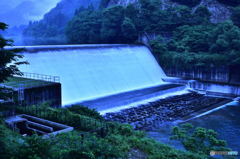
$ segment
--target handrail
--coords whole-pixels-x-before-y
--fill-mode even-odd
[[[60,77],[58,76],[54,76],[41,74],[35,73],[22,72],[22,75],[13,75],[16,77],[20,77],[30,79],[40,80],[50,82],[60,83]]]
[[[26,78],[26,79],[19,81],[7,82],[6,84],[4,83],[0,83],[0,87],[11,88],[9,89],[19,90],[24,88],[27,87],[43,86],[48,85],[51,83],[60,83],[60,77],[58,76],[45,75],[41,74],[33,73],[22,72],[22,75],[15,75],[12,77]],[[33,80],[36,80],[43,81],[36,84],[36,81]]]

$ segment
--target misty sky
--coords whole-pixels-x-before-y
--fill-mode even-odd
[[[27,23],[31,20],[38,20],[42,18],[44,14],[48,12],[51,8],[55,7],[58,2],[62,0],[0,0],[0,21],[8,24],[11,26],[19,25],[24,24],[29,24]]]

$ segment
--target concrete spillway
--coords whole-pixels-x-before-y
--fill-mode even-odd
[[[20,66],[20,70],[24,72],[28,72],[51,75],[60,76],[62,85],[62,101],[64,105],[98,98],[139,89],[157,86],[163,84],[162,78],[165,77],[165,74],[147,47],[139,45],[74,45],[70,46],[46,46],[26,47],[27,51],[23,53],[24,57],[31,65]]]

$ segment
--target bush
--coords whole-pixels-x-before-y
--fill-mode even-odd
[[[26,107],[19,107],[17,108],[17,112],[20,113],[31,115],[41,118],[56,122],[68,125],[73,127],[76,129],[83,131],[93,131],[101,128],[106,126],[107,125],[103,122],[101,122],[98,120],[84,115],[80,115],[72,112],[66,109],[56,109],[48,107],[34,106],[30,106]]]
[[[81,115],[87,116],[95,119],[101,120],[105,119],[100,115],[100,113],[94,109],[90,109],[87,107],[79,105],[73,105],[69,107],[67,107],[68,110],[74,113]]]

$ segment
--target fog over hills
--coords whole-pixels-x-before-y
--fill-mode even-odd
[[[40,20],[43,16],[46,13],[51,9],[55,7],[56,5],[60,0],[40,0],[42,1],[36,0],[1,0],[0,3],[0,21],[2,21],[10,25],[10,27],[17,26],[24,24],[28,24],[29,21],[38,20]]]

